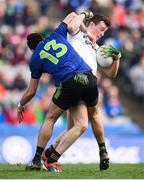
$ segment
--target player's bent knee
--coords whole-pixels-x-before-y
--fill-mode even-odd
[[[81,124],[80,128],[82,133],[83,132],[88,128],[88,123],[85,123]]]
[[[84,132],[87,128],[87,126],[82,126],[81,131]]]
[[[93,115],[91,116],[90,117],[90,121],[92,122],[93,121],[98,122],[99,120],[99,119],[98,115]]]

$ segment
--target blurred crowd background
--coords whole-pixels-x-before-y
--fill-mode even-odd
[[[29,1],[21,0],[0,0],[0,124],[11,124],[18,125],[16,110],[17,105],[22,95],[28,84],[30,78],[30,74],[28,66],[31,55],[31,53],[27,47],[26,38],[29,33],[34,32],[39,32],[45,37],[49,36],[53,29],[57,27],[60,22],[69,12],[74,11],[78,13],[82,12],[84,10],[89,9],[96,13],[104,14],[110,18],[112,25],[111,29],[106,33],[105,37],[98,42],[99,45],[103,44],[111,44],[120,51],[122,52],[122,56],[120,68],[117,79],[114,81],[98,73],[98,80],[100,95],[100,102],[105,121],[109,121],[114,122],[117,118],[121,121],[126,120],[128,116],[133,120],[133,115],[134,114],[129,113],[129,106],[132,105],[140,115],[139,109],[144,108],[144,0],[27,0]],[[33,100],[27,105],[25,112],[24,123],[30,125],[41,124],[44,120],[45,115],[49,107],[52,95],[55,89],[50,76],[43,73],[37,93]],[[137,117],[135,117],[134,121],[137,122]]]

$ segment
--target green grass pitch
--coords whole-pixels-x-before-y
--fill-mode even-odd
[[[0,179],[144,179],[144,164],[111,164],[110,168],[108,170],[100,172],[99,169],[98,164],[86,164],[88,165],[80,164],[72,164],[74,165],[67,164],[63,165],[63,171],[59,173],[49,173],[45,171],[33,172],[29,172],[24,170],[25,166],[23,165],[2,165],[1,163],[0,168]]]

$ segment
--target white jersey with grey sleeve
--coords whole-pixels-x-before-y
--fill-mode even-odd
[[[81,31],[79,31],[76,35],[72,35],[68,34],[67,39],[68,41],[73,47],[77,52],[83,59],[91,68],[92,69],[92,73],[96,76],[97,72],[97,68],[96,53],[96,48],[97,50],[99,46],[96,44],[94,48],[91,42],[87,36],[86,34],[85,34]]]

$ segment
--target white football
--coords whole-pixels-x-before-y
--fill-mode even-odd
[[[97,49],[96,54],[96,60],[99,66],[103,68],[110,67],[111,66],[113,62],[113,58],[111,57],[104,57],[103,53],[101,51],[103,47],[104,46],[101,46]]]

